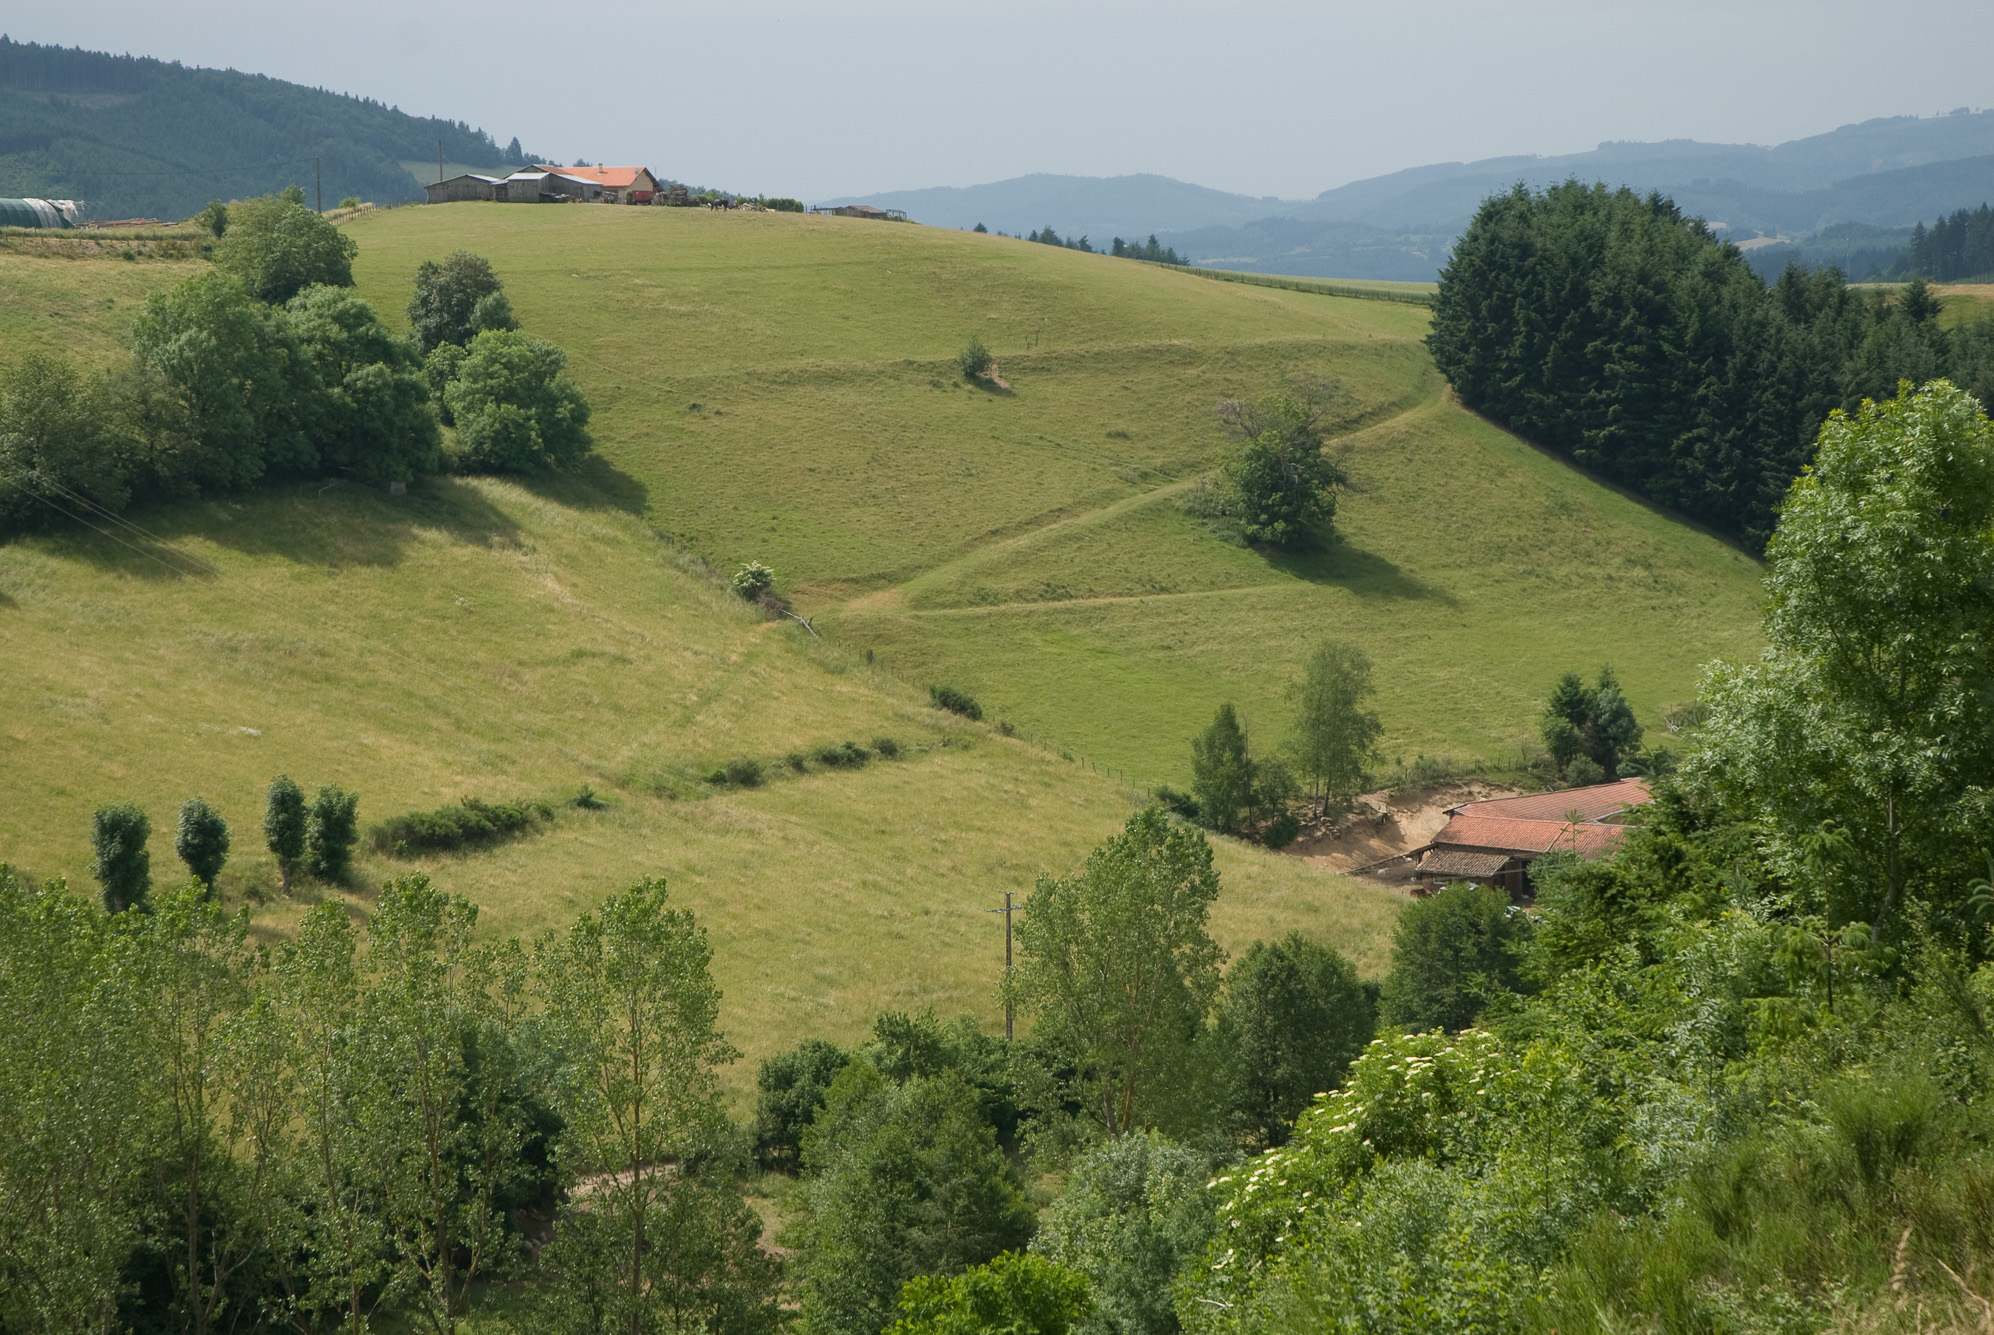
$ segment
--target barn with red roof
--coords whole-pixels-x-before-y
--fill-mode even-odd
[[[1590,858],[1613,853],[1626,838],[1628,820],[1636,808],[1652,800],[1646,780],[1636,777],[1610,783],[1546,793],[1473,802],[1451,809],[1449,822],[1422,853],[1415,874],[1425,889],[1462,880],[1499,887],[1520,898],[1529,888],[1528,864],[1551,851],[1571,851]]]

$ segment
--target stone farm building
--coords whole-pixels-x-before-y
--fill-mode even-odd
[[[429,203],[472,201],[532,203],[571,200],[584,202],[650,204],[659,194],[655,176],[643,167],[558,167],[541,165],[502,177],[470,173],[425,185]]]
[[[1415,874],[1424,890],[1463,880],[1502,888],[1518,899],[1530,889],[1528,866],[1536,857],[1559,849],[1594,858],[1615,851],[1625,839],[1628,818],[1634,809],[1652,800],[1646,781],[1637,777],[1575,789],[1473,802],[1451,809],[1449,822],[1422,853]]]

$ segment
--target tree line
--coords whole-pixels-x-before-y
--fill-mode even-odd
[[[1994,277],[1994,212],[1985,202],[1976,210],[1959,209],[1949,216],[1936,219],[1928,230],[1922,222],[1916,225],[1900,266],[1903,274],[1923,276],[1942,283]]]
[[[131,356],[124,364],[89,375],[58,354],[31,352],[0,372],[0,536],[69,518],[85,522],[143,504],[198,495],[236,494],[270,481],[342,477],[367,485],[402,482],[443,469],[529,473],[572,466],[590,449],[587,400],[565,375],[561,349],[520,333],[500,284],[485,260],[462,252],[419,268],[409,310],[413,337],[392,332],[351,289],[356,243],[307,207],[296,190],[231,206],[213,203],[202,217],[215,235],[213,268],[149,299],[133,326]]]
[[[1765,544],[1786,490],[1812,455],[1815,437],[1830,410],[1893,397],[1900,379],[1919,384],[1943,375],[1983,398],[1994,391],[1994,320],[1941,330],[1936,300],[1917,282],[1898,295],[1854,292],[1838,272],[1789,269],[1767,288],[1737,253],[1663,197],[1567,182],[1538,193],[1522,187],[1484,202],[1443,271],[1428,345],[1465,405],[1611,479],[1756,547]]]

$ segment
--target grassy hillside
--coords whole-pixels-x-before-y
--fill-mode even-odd
[[[400,309],[416,263],[461,244],[494,260],[527,327],[562,342],[596,401],[599,444],[654,524],[718,565],[764,559],[820,627],[913,682],[954,681],[1014,724],[1150,784],[1184,778],[1188,736],[1230,697],[1267,741],[1282,733],[1282,685],[1314,637],[1334,633],[1360,642],[1377,660],[1388,755],[1443,754],[1498,762],[1510,755],[1558,672],[1611,659],[1651,727],[1663,705],[1690,697],[1700,662],[1754,650],[1758,570],[1752,559],[1603,488],[1450,405],[1423,349],[1424,309],[1207,281],[1149,266],[996,238],[849,220],[677,210],[523,210],[464,205],[373,214],[355,222],[361,288],[384,309]],[[1221,441],[1211,411],[1221,399],[1275,390],[1289,377],[1326,375],[1347,387],[1339,427],[1364,490],[1344,502],[1345,545],[1312,559],[1273,557],[1217,542],[1176,504],[1208,472]],[[962,387],[951,359],[972,334],[996,351],[1010,393]]]
[[[489,851],[403,860],[364,852],[349,897],[360,908],[384,877],[419,868],[481,903],[492,930],[536,934],[642,874],[666,875],[712,931],[731,1035],[753,1057],[809,1031],[852,1038],[882,1006],[972,1009],[995,1020],[991,991],[1003,959],[999,920],[981,911],[1046,870],[1065,871],[1128,815],[1127,797],[1102,776],[926,707],[912,692],[785,625],[766,622],[587,487],[535,492],[505,482],[445,480],[393,500],[344,485],[296,487],[247,502],[186,505],[140,517],[161,542],[72,534],[0,546],[0,736],[13,775],[0,835],[0,859],[87,885],[89,811],[107,799],[136,799],[152,814],[155,875],[176,874],[171,818],[185,796],[202,793],[230,819],[236,842],[223,896],[252,905],[261,932],[281,932],[315,891],[284,900],[258,833],[263,785],[276,773],[358,789],[363,821],[472,796],[549,799],[560,811],[548,831]],[[1218,929],[1231,947],[1297,926],[1345,945],[1370,969],[1379,967],[1394,898],[1273,855],[1228,845]],[[891,735],[907,754],[853,771],[788,772],[787,751]],[[699,776],[741,754],[771,762],[766,786],[711,795]],[[599,812],[559,805],[585,784],[611,803]]]
[[[14,778],[0,826],[0,859],[87,884],[89,811],[127,796],[152,812],[154,868],[170,873],[172,811],[197,791],[221,806],[238,839],[222,891],[277,934],[295,917],[256,834],[262,788],[276,772],[360,790],[363,822],[468,796],[556,802],[549,830],[486,852],[404,860],[366,851],[347,894],[358,909],[381,878],[416,867],[482,903],[493,930],[537,932],[641,873],[667,875],[713,930],[730,1032],[752,1057],[810,1031],[852,1038],[883,1005],[993,1010],[999,892],[1071,867],[1130,811],[1130,784],[927,708],[921,686],[944,678],[977,692],[994,714],[1146,784],[1181,778],[1187,736],[1229,697],[1272,739],[1283,677],[1313,637],[1335,630],[1375,655],[1391,748],[1500,757],[1557,669],[1613,658],[1644,713],[1690,694],[1698,661],[1751,648],[1757,571],[1749,561],[1594,484],[1449,407],[1420,348],[1422,309],[1229,285],[1024,243],[838,220],[659,210],[448,207],[360,216],[361,288],[384,312],[399,312],[415,263],[463,244],[494,259],[529,330],[562,342],[596,406],[601,460],[558,485],[439,479],[395,500],[340,483],[136,513],[156,541],[72,532],[0,547],[0,725]],[[1275,559],[1214,540],[1176,507],[1214,457],[1213,403],[1323,373],[1348,386],[1340,423],[1367,489],[1345,504],[1346,546],[1308,560]],[[0,253],[0,357],[56,336],[87,361],[112,359],[141,296],[197,270],[198,262],[76,253]],[[1228,843],[1218,933],[1229,948],[1299,926],[1380,968],[1396,897]],[[757,619],[671,540],[719,566],[763,558],[828,639]],[[887,735],[908,753],[855,771],[787,770],[787,752]],[[998,350],[1010,394],[960,387],[952,355],[974,333]],[[701,777],[737,755],[770,763],[763,788],[714,790]],[[559,805],[586,783],[611,802],[600,812]]]

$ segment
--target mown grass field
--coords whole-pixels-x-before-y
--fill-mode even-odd
[[[1376,661],[1388,756],[1430,754],[1498,766],[1513,758],[1555,676],[1611,660],[1650,727],[1665,705],[1690,698],[1702,662],[1755,651],[1759,568],[1751,558],[1598,485],[1453,406],[1420,343],[1429,317],[1420,307],[1250,287],[1001,238],[841,219],[657,209],[521,209],[463,205],[379,212],[354,221],[360,286],[382,309],[400,309],[416,264],[460,244],[493,259],[527,327],[563,343],[596,402],[599,445],[653,523],[719,566],[763,559],[819,627],[909,681],[956,683],[1020,728],[1116,769],[1141,786],[1185,780],[1189,736],[1230,698],[1268,744],[1283,736],[1285,682],[1314,639],[1331,633],[1360,643]],[[1336,430],[1363,488],[1343,502],[1341,546],[1312,558],[1277,557],[1221,543],[1177,507],[1222,446],[1214,406],[1317,376],[1343,385]],[[995,351],[1010,392],[962,386],[952,357],[973,334]]]
[[[1421,348],[1423,309],[1247,287],[996,238],[832,219],[672,210],[462,206],[366,212],[351,220],[361,292],[397,320],[416,264],[463,245],[493,259],[529,332],[561,342],[594,404],[600,457],[579,477],[543,484],[435,479],[394,500],[339,483],[136,512],[161,545],[69,532],[0,546],[0,729],[10,761],[0,859],[87,885],[89,811],[123,797],[151,811],[155,870],[172,873],[171,814],[193,792],[219,804],[238,837],[222,890],[271,934],[296,918],[256,837],[262,788],[276,772],[360,790],[363,822],[460,798],[564,800],[586,782],[611,801],[601,812],[565,807],[547,832],[482,852],[404,860],[364,851],[347,895],[359,912],[381,878],[415,868],[481,903],[492,931],[537,933],[641,874],[666,875],[712,930],[731,1034],[752,1059],[810,1032],[850,1040],[885,1006],[974,1010],[995,1021],[1000,892],[1070,868],[1128,815],[1136,788],[1184,778],[1188,738],[1223,698],[1239,700],[1263,742],[1279,738],[1284,678],[1318,635],[1350,637],[1376,659],[1389,751],[1502,760],[1558,670],[1612,659],[1644,714],[1691,694],[1699,662],[1754,648],[1757,567],[1742,555],[1610,492],[1451,407]],[[1335,424],[1364,487],[1344,502],[1342,546],[1313,558],[1278,558],[1220,542],[1177,508],[1213,465],[1216,402],[1327,374],[1345,386]],[[0,254],[0,358],[52,342],[95,364],[113,359],[142,295],[197,271],[199,262]],[[1299,927],[1381,969],[1396,897],[1228,842],[1217,932],[1228,947]],[[754,616],[696,560],[767,560],[827,640]],[[778,763],[787,751],[882,736],[901,742],[905,759],[795,776]],[[928,709],[922,687],[940,679],[971,689],[995,717],[1051,740],[1052,753]],[[996,350],[1010,393],[962,386],[952,359],[972,334]],[[765,787],[714,791],[701,776],[741,754],[772,765]],[[1058,757],[1060,748],[1128,775],[1127,783]]]

